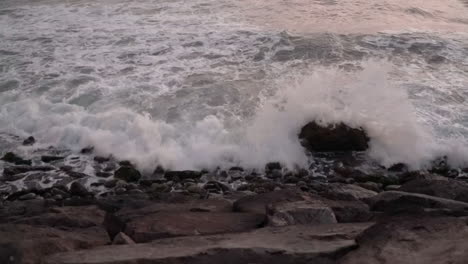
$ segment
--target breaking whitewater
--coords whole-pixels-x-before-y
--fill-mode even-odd
[[[267,163],[278,162],[283,174],[305,168],[309,176],[326,178],[334,173],[334,168],[348,164],[366,173],[391,174],[386,169],[403,162],[409,170],[433,169],[435,160],[449,172],[465,178],[463,168],[468,166],[468,12],[462,1],[419,1],[372,4],[367,1],[314,1],[306,5],[301,1],[235,1],[116,1],[1,1],[0,7],[0,155],[12,152],[32,170],[24,169],[2,184],[2,194],[69,184],[77,179],[86,187],[100,193],[116,186],[114,176],[119,167],[134,166],[145,179],[157,178],[162,169],[203,171],[206,181],[227,178],[229,168],[241,168],[269,178]],[[352,153],[311,153],[305,150],[298,137],[302,127],[313,120],[325,125],[343,122],[353,128],[362,128],[370,138],[367,151]],[[15,161],[0,160],[0,169],[12,167]],[[244,181],[230,176],[228,182],[235,188]],[[34,137],[34,144],[23,144],[24,139]]]

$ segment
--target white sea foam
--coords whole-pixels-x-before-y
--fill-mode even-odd
[[[111,154],[120,159],[130,159],[143,169],[149,171],[158,164],[175,169],[208,168],[219,166],[241,165],[260,169],[268,161],[279,161],[290,167],[297,165],[306,167],[307,159],[304,150],[300,145],[297,135],[302,125],[314,119],[325,123],[344,122],[354,127],[363,127],[371,137],[369,156],[387,166],[402,161],[417,169],[440,154],[449,154],[453,162],[459,164],[467,161],[467,149],[460,144],[461,140],[449,144],[433,135],[432,128],[417,116],[417,112],[408,97],[406,90],[388,81],[388,72],[394,67],[387,62],[367,62],[363,71],[347,73],[335,68],[319,67],[307,76],[302,78],[296,77],[277,82],[280,88],[275,96],[266,98],[259,106],[255,115],[244,120],[229,123],[220,115],[209,115],[197,122],[168,123],[124,108],[117,108],[98,113],[90,113],[83,107],[60,103],[51,103],[44,99],[28,99],[4,104],[0,113],[0,127],[8,128],[9,132],[24,135],[34,134],[39,142],[78,150],[84,146],[94,145],[98,154]]]

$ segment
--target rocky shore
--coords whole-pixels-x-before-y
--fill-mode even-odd
[[[442,157],[426,170],[410,171],[405,164],[396,164],[389,168],[370,163],[358,152],[366,149],[369,139],[361,129],[348,127],[343,124],[325,127],[312,123],[305,126],[299,134],[304,146],[313,153],[314,159],[309,168],[288,169],[275,162],[267,164],[262,172],[238,167],[225,169],[194,171],[172,171],[159,166],[150,174],[141,173],[130,161],[117,161],[112,156],[106,157],[95,155],[92,148],[83,149],[80,154],[92,158],[93,176],[76,169],[81,156],[57,151],[55,155],[41,155],[28,159],[10,151],[2,156],[4,167],[0,181],[0,263],[82,263],[205,263],[338,263],[342,264],[405,263],[468,263],[468,169],[451,169]],[[28,138],[22,143],[29,146],[35,144],[34,138]]]

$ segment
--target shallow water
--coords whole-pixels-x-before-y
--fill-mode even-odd
[[[33,156],[40,149],[51,145],[76,152],[89,145],[95,146],[96,154],[132,160],[144,171],[151,171],[158,164],[175,169],[210,168],[237,165],[261,169],[268,161],[280,161],[290,167],[310,163],[297,139],[298,130],[307,120],[318,119],[328,122],[344,121],[367,129],[372,139],[368,156],[386,166],[403,161],[418,169],[436,156],[447,155],[453,165],[468,165],[468,34],[468,3],[455,0],[382,1],[376,2],[360,0],[273,1],[253,0],[229,1],[196,0],[192,1],[107,0],[101,1],[6,1],[0,2],[0,127],[2,152],[10,150]],[[39,142],[33,147],[18,147],[20,140],[10,138],[11,134],[23,137],[33,135]]]

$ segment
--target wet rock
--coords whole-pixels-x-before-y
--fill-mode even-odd
[[[23,141],[22,145],[23,144],[25,146],[29,146],[34,145],[36,141],[34,137],[31,136],[27,138]]]
[[[416,217],[399,217],[388,219],[373,226],[360,235],[358,241],[359,247],[345,255],[339,262],[339,264],[363,264],[386,263],[417,264],[422,264],[431,263],[435,264],[450,263],[465,263],[468,258],[468,245],[465,240],[468,236],[467,218],[443,217],[428,218],[426,217],[414,216]]]
[[[89,195],[90,194],[88,190],[82,184],[77,181],[75,181],[70,185],[70,189],[69,191],[71,195],[73,195],[85,197]]]
[[[369,206],[363,202],[359,201],[353,201],[331,200],[322,198],[318,198],[329,207],[333,210],[336,220],[340,223],[362,222],[366,222],[372,220],[373,214],[370,210]]]
[[[69,251],[81,249],[88,249],[97,246],[107,245],[110,241],[104,229],[97,227],[85,228],[87,229],[61,230],[50,227],[45,227],[17,224],[2,224],[0,227],[0,252],[4,252],[5,245],[16,252],[16,256],[21,257],[18,263],[29,264],[42,263],[44,257],[53,253]],[[11,254],[12,250],[6,252]],[[4,257],[0,255],[0,259]]]
[[[376,192],[380,192],[382,187],[382,184],[380,184],[373,182],[367,182],[363,183],[358,183],[357,185],[363,188]]]
[[[281,170],[282,168],[281,164],[278,162],[270,162],[265,165],[265,171]]]
[[[46,166],[33,166],[19,165],[17,166],[13,166],[5,168],[4,169],[3,174],[5,179],[7,180],[11,177],[22,173],[34,171],[49,171],[54,170],[54,167]]]
[[[114,176],[116,179],[120,179],[129,182],[134,182],[138,181],[141,177],[141,175],[139,171],[133,167],[131,166],[122,166],[117,170],[115,171]]]
[[[46,163],[48,163],[59,160],[62,160],[66,157],[60,156],[41,156],[41,160]]]
[[[231,188],[227,185],[224,184],[220,182],[214,181],[210,181],[206,183],[203,188],[209,192],[218,193],[230,192],[231,190]]]
[[[401,186],[399,185],[387,185],[389,186],[385,186],[385,191],[397,191],[399,190]]]
[[[237,234],[228,234],[209,236],[199,236],[163,239],[151,243],[119,246],[108,246],[85,251],[56,254],[47,259],[46,264],[96,264],[113,263],[117,264],[130,263],[148,263],[171,264],[176,263],[209,264],[229,263],[233,264],[256,263],[283,264],[332,263],[341,255],[356,247],[355,237],[363,232],[370,224],[342,224],[311,226],[304,226],[298,225],[279,228],[264,228],[250,232]]]
[[[80,152],[82,154],[90,154],[94,151],[94,147],[92,146],[87,146],[89,147],[82,148]]]
[[[310,122],[303,127],[300,132],[299,137],[303,146],[310,151],[317,152],[342,151],[365,151],[368,147],[369,138],[365,132],[365,131],[360,128],[352,128],[342,123],[326,126],[322,126],[314,122]]]
[[[186,170],[184,171],[166,171],[164,177],[168,180],[173,180],[180,179],[178,180],[193,179],[197,179],[201,177],[202,173],[200,171],[196,171]]]
[[[172,189],[171,188],[168,184],[162,183],[153,183],[150,188],[152,192],[168,192]]]
[[[324,186],[319,190],[319,194],[325,197],[330,199],[343,200],[360,200],[372,197],[378,194],[376,192],[372,191],[353,184],[331,183]]]
[[[38,215],[43,213],[47,211],[48,206],[48,202],[44,200],[39,200],[33,199],[35,200],[15,201],[9,202],[8,204],[0,205],[0,223],[10,223],[26,217],[30,217]]]
[[[117,234],[112,243],[114,245],[128,245],[135,244],[135,242],[128,236],[124,233],[120,232],[121,233]]]
[[[309,225],[314,224],[329,224],[338,223],[333,212],[326,204],[318,200],[315,201],[306,201],[286,202],[267,205],[268,225],[273,226],[283,226],[301,224],[305,224]]]
[[[125,231],[135,242],[140,243],[148,242],[157,239],[179,236],[205,235],[246,231],[259,227],[265,222],[265,215],[246,213],[229,213],[207,212],[160,212],[134,219],[126,224]]]
[[[110,157],[96,156],[94,157],[94,161],[96,161],[98,163],[104,163],[109,161],[110,159]]]
[[[415,193],[419,193],[438,197],[460,201],[467,202],[468,204],[468,183],[463,182],[458,180],[454,180],[449,178],[434,178],[430,179],[426,178],[424,179],[417,179],[409,181],[402,185],[399,189],[401,191]]]
[[[406,164],[402,163],[398,163],[393,165],[388,168],[388,171],[397,172],[404,172],[408,171],[408,168]]]
[[[34,199],[36,198],[36,194],[34,193],[28,193],[26,194],[25,194],[19,197],[19,200],[29,200]]]
[[[26,160],[20,157],[14,153],[12,152],[8,152],[0,159],[6,162],[11,163],[18,165],[30,165],[32,164],[31,160]]]
[[[236,201],[233,205],[234,210],[238,212],[246,212],[262,214],[267,214],[267,205],[271,204],[289,202],[303,201],[307,199],[307,195],[306,194],[296,190],[287,190],[282,190],[265,193],[255,195],[251,195],[243,197]]]
[[[113,173],[108,172],[98,171],[97,173],[96,171],[96,176],[99,177],[103,178],[107,178],[113,175],[111,174]]]
[[[385,191],[365,201],[370,205],[371,210],[384,212],[388,214],[421,214],[425,212],[436,214],[453,215],[468,215],[468,203],[431,196],[422,194],[402,192],[400,191]]]
[[[190,184],[192,185],[189,185],[186,189],[188,192],[193,193],[202,194],[206,192],[203,188],[195,184]]]

